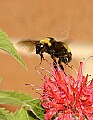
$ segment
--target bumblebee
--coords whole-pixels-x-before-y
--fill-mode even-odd
[[[56,70],[57,68],[57,63],[56,58],[58,58],[58,63],[62,70],[64,70],[62,63],[66,64],[67,66],[68,64],[72,59],[72,55],[71,51],[68,46],[64,43],[60,41],[56,41],[54,38],[50,37],[45,37],[47,38],[42,39],[39,41],[35,41],[31,40],[23,41],[18,42],[18,44],[23,45],[29,47],[29,50],[32,51],[33,51],[35,47],[36,51],[36,54],[39,54],[41,58],[41,63],[44,58],[43,54],[44,52],[49,54],[53,60],[53,64]]]

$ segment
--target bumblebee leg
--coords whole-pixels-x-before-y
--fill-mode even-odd
[[[57,64],[56,59],[53,59],[53,65],[56,70],[57,68]]]
[[[43,62],[41,61],[45,59],[44,58],[42,52],[41,54],[39,54],[41,58],[41,60],[40,64]]]
[[[59,59],[58,62],[59,65],[64,72],[64,68],[62,64],[61,65],[62,61],[63,60]]]
[[[71,66],[67,64],[69,68],[73,69],[74,66],[72,64]]]
[[[56,60],[54,56],[51,56],[51,57],[53,60],[53,65],[56,70],[57,70],[57,64]]]

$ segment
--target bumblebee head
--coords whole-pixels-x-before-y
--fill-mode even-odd
[[[40,43],[36,45],[36,54],[40,54],[44,52],[45,46],[44,48],[44,44]]]
[[[47,49],[51,46],[53,41],[54,41],[54,38],[50,37],[46,37],[46,38],[40,40],[40,43],[36,45],[36,54],[39,54],[47,51]]]

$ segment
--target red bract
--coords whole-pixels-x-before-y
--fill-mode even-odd
[[[85,118],[89,120],[93,120],[93,85],[93,78],[89,83],[88,80],[88,75],[84,76],[83,77],[82,70],[82,65],[83,63],[81,61],[79,71],[78,70],[77,80],[75,80],[71,75],[69,78],[65,75],[63,71],[58,68],[58,72],[57,70],[55,70],[52,66],[53,76],[48,78],[47,76],[44,76],[45,81],[43,85],[43,94],[41,98],[41,101],[42,105],[45,109],[45,120],[50,120],[52,117],[55,120],[77,120],[78,117],[78,120],[84,120]]]

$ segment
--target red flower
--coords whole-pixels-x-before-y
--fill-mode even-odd
[[[45,81],[43,87],[43,94],[41,98],[41,101],[42,105],[45,109],[45,120],[50,120],[51,118],[55,120],[77,120],[78,117],[78,120],[85,120],[83,119],[93,120],[93,78],[89,83],[88,80],[88,75],[84,76],[83,77],[82,71],[82,67],[83,63],[81,61],[79,71],[77,76],[77,80],[75,80],[71,75],[69,78],[64,74],[65,73],[61,70],[59,68],[57,72],[52,66],[53,76],[49,78],[46,76],[44,76]]]

